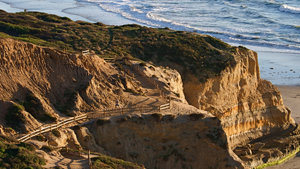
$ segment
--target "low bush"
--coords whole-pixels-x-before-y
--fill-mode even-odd
[[[129,92],[135,94],[137,94],[137,92],[136,92],[132,89],[126,89],[125,92]]]
[[[52,134],[57,137],[60,138],[61,136],[60,132],[56,129],[54,129],[53,131],[52,129]]]
[[[110,58],[115,58],[121,55],[128,55],[146,61],[152,61],[153,63],[160,64],[160,62],[169,62],[177,64],[183,67],[182,74],[192,74],[196,76],[200,82],[204,82],[209,78],[215,76],[219,76],[222,71],[228,66],[235,66],[236,62],[234,54],[237,49],[224,42],[216,38],[209,36],[200,36],[194,33],[190,32],[175,31],[163,28],[157,29],[133,25],[113,26],[106,26],[101,23],[91,23],[80,21],[73,22],[68,18],[37,12],[30,12],[10,13],[0,12],[0,30],[5,33],[0,34],[0,36],[10,37],[32,43],[62,49],[66,48],[70,52],[80,52],[84,49],[90,49],[95,51],[95,53]],[[246,52],[249,50],[239,46],[240,52]],[[145,66],[146,64],[142,62],[140,66]],[[187,76],[184,81],[189,80]]]
[[[52,152],[54,150],[53,147],[44,145],[45,146],[42,146],[41,150],[45,151],[46,152]]]
[[[124,69],[122,65],[120,63],[116,62],[115,65],[122,71],[124,71]]]
[[[5,115],[5,119],[7,124],[11,126],[11,127],[15,129],[19,129],[21,123],[25,124],[26,122],[25,118],[23,114],[20,112],[24,110],[24,107],[22,105],[16,104],[11,106],[7,109],[7,113]]]
[[[46,141],[46,138],[42,135],[38,135],[36,136],[35,136],[37,140],[42,142]]]
[[[0,168],[24,169],[28,168],[43,169],[42,165],[46,165],[46,160],[39,156],[35,154],[35,149],[33,145],[27,143],[13,144],[15,143],[0,142]]]
[[[95,157],[91,159],[93,164],[93,167],[96,168],[111,168],[118,169],[116,168],[129,169],[143,169],[144,167],[145,166],[134,163],[126,161],[119,159],[114,158],[109,156],[103,155],[98,156],[100,157]]]
[[[30,151],[34,151],[37,149],[34,147],[35,146],[29,143],[22,142],[17,146],[23,147]]]

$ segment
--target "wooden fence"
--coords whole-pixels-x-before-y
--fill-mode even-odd
[[[74,122],[85,119],[92,119],[102,117],[108,117],[113,116],[126,114],[143,113],[157,111],[159,111],[172,108],[171,107],[171,100],[169,100],[169,103],[163,105],[157,106],[148,106],[132,107],[113,109],[106,109],[101,111],[93,112],[88,112],[88,113],[73,117],[71,117],[58,123],[49,125],[50,126],[42,127],[33,131],[28,134],[17,139],[18,141],[23,142],[33,137],[53,130],[68,124]]]
[[[90,150],[86,151],[78,149],[77,150],[71,149],[67,146],[59,147],[54,146],[50,146],[53,150],[58,149],[60,149],[61,152],[64,152],[69,153],[70,151],[74,152],[78,152],[78,155],[81,157],[83,154],[87,154],[88,156],[88,160],[89,168],[92,169],[91,153],[93,155],[95,155],[99,156],[103,155],[103,154],[95,152],[91,152]]]
[[[87,114],[83,114],[78,116],[72,117],[62,121],[55,124],[52,124],[46,127],[41,127],[41,128],[29,133],[29,134],[26,135],[16,140],[23,142],[27,140],[32,138],[33,137],[41,134],[47,132],[51,131],[67,124],[78,121],[79,120],[87,119]]]
[[[81,54],[85,55],[89,54],[89,50],[86,50],[81,52],[83,53]]]

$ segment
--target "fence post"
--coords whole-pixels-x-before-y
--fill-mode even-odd
[[[171,96],[169,96],[169,109],[171,109]]]
[[[91,169],[92,167],[90,156],[90,149],[88,152],[88,155],[89,167]]]
[[[161,106],[159,106],[159,112],[161,112]]]

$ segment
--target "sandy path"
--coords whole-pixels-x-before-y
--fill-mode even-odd
[[[42,167],[49,168],[59,166],[65,169],[89,169],[88,158],[87,154],[86,156],[85,154],[80,157],[77,155],[69,155],[67,154],[63,156],[64,155],[55,156],[47,155],[43,154],[45,155],[43,156],[47,161],[47,165],[46,165]],[[93,157],[96,157],[96,155],[91,155],[91,159]]]
[[[292,114],[291,115],[298,124],[300,124],[300,86],[275,86],[278,88],[282,95],[283,99],[283,103],[292,110]]]
[[[300,124],[300,86],[277,86],[277,87],[281,92],[283,99],[283,103],[292,110],[292,114],[291,115],[294,119],[296,122]],[[268,167],[266,168],[269,169],[299,169],[300,167],[300,153],[298,153],[295,157],[289,160],[282,164],[274,166]]]

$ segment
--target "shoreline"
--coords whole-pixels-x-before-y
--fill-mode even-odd
[[[292,112],[291,115],[293,119],[294,119],[296,123],[300,124],[300,86],[295,86],[279,85],[275,85],[277,88],[281,93],[283,100],[283,104],[289,108],[290,108]]]
[[[112,12],[108,12],[104,10],[100,7],[92,3],[75,0],[66,0],[63,5],[59,5],[44,1],[46,2],[38,4],[35,6],[31,6],[29,2],[28,3],[24,2],[18,3],[19,2],[14,3],[6,0],[0,0],[0,9],[4,10],[7,12],[13,12],[11,13],[19,12],[23,12],[25,8],[28,11],[35,11],[42,12],[50,14],[54,14],[63,17],[67,17],[74,21],[80,20],[93,23],[99,22],[109,25],[116,25],[135,24],[144,25],[125,18],[118,14]]]
[[[38,11],[56,15],[64,17],[68,17],[74,21],[79,20],[96,23],[98,21],[107,25],[116,25],[135,24],[144,25],[125,18],[118,14],[111,12],[104,11],[101,7],[93,3],[85,2],[78,0],[65,0],[62,5],[58,5],[47,1],[36,1],[37,4],[33,5],[29,2],[10,2],[7,0],[0,0],[0,9],[3,9],[8,12],[23,12],[25,7],[29,11]],[[271,81],[272,84],[277,85],[300,86],[300,68],[296,63],[300,64],[300,59],[299,54],[281,52],[275,49],[267,48],[266,49],[259,47],[244,45],[242,45],[258,53],[258,61],[260,69],[260,77],[269,81]],[[47,4],[49,6],[53,5],[52,7],[46,8]],[[230,44],[237,46],[240,44]],[[271,51],[266,51],[268,49]]]
[[[283,103],[292,110],[291,115],[295,121],[300,124],[300,73],[300,68],[295,64],[300,63],[300,59],[295,61],[296,54],[285,53],[267,52],[258,52],[258,61],[260,69],[261,78],[271,81],[278,89],[281,93],[283,98]],[[283,167],[281,165],[289,165],[293,163],[294,157],[285,163],[279,165],[278,169]],[[58,13],[62,13],[67,14],[64,10],[60,11],[56,10]],[[41,11],[49,14],[49,11],[55,11],[55,10],[50,10],[48,11]],[[84,7],[74,7],[71,9],[82,8]],[[61,16],[67,16],[65,15],[61,15],[56,13],[52,13]],[[85,18],[88,22],[92,22],[86,18]],[[75,15],[78,17],[85,17],[77,15]],[[119,22],[118,20],[114,20],[114,22]],[[283,168],[289,169],[288,166]],[[5,2],[0,2],[1,4]],[[297,165],[300,166],[300,164]],[[27,10],[30,11],[32,10]],[[69,14],[72,15],[74,14]]]

